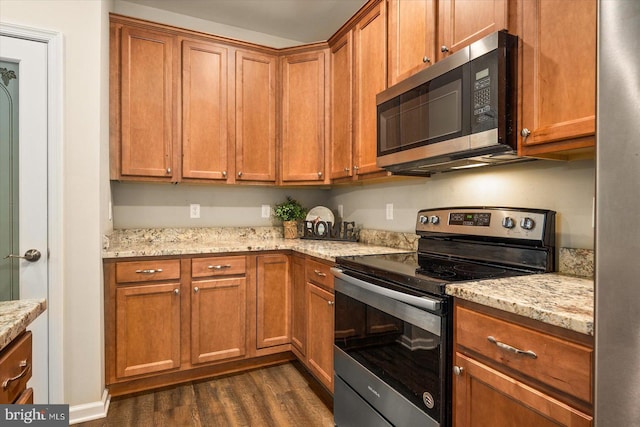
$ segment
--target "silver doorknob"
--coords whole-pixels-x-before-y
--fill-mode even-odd
[[[531,132],[528,128],[523,128],[520,133],[523,138],[530,136]]]
[[[459,366],[454,366],[453,368],[453,372],[456,376],[460,376],[464,372],[464,368]]]
[[[441,45],[441,52],[444,53],[449,52],[449,48],[448,47],[443,45],[442,47]]]
[[[34,262],[38,261],[41,257],[41,253],[39,250],[35,249],[28,249],[23,256],[12,254],[10,254],[4,257],[4,259],[10,258],[23,259],[30,262]]]

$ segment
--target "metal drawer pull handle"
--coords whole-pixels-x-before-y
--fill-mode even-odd
[[[534,352],[529,350],[525,351],[514,347],[496,340],[493,336],[487,336],[488,341],[496,345],[500,348],[518,355],[521,355],[529,357],[533,359],[537,359],[537,354]]]
[[[22,368],[21,372],[17,375],[8,379],[4,380],[2,384],[3,390],[5,390],[9,387],[10,383],[20,379],[21,378],[25,376],[30,369],[30,367],[27,362],[27,360],[22,360],[19,365],[20,368]]]
[[[209,264],[208,269],[213,270],[218,270],[227,269],[232,267],[232,266],[228,264],[226,265],[210,265]]]
[[[315,274],[321,277],[326,277],[327,275],[327,274],[320,271],[316,269],[315,271],[314,269]]]
[[[135,272],[139,274],[149,274],[160,273],[164,271],[161,269],[145,269],[143,270],[136,270]]]
[[[328,300],[330,301],[327,301],[329,306],[333,306],[335,304],[334,301]]]

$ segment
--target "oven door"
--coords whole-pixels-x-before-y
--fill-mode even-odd
[[[349,275],[339,269],[334,268],[335,304],[335,339],[334,343],[336,386],[334,397],[334,417],[336,425],[372,425],[370,419],[379,414],[392,425],[413,425],[432,426],[445,425],[449,406],[447,395],[448,386],[445,374],[449,341],[447,337],[447,323],[440,314],[443,310],[447,298],[418,297],[382,287]],[[362,407],[369,407],[371,414],[363,411]]]

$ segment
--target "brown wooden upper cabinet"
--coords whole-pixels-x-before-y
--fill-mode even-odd
[[[236,181],[276,183],[276,100],[277,56],[258,52],[239,50],[236,52],[235,69],[235,166]]]
[[[384,2],[373,2],[371,6],[362,10],[363,14],[344,32],[339,32],[337,38],[330,41],[332,61],[331,78],[332,95],[331,102],[331,151],[332,177],[336,183],[388,175],[376,166],[377,146],[377,127],[376,94],[387,88],[386,9]]]
[[[437,49],[441,59],[478,40],[496,31],[508,29],[509,7],[509,0],[438,0],[438,42]]]
[[[322,49],[309,52],[287,55],[282,59],[282,131],[281,154],[281,174],[283,183],[302,183],[317,184],[330,183],[326,171],[327,158],[326,149],[328,101],[327,91],[328,49]]]
[[[229,97],[227,72],[228,48],[218,44],[184,40],[182,44],[182,166],[182,177],[226,181],[228,168],[227,164],[228,160],[227,154],[229,140],[227,130]]]
[[[150,177],[156,180],[174,180],[177,176],[175,165],[175,141],[176,119],[174,114],[177,90],[176,53],[177,49],[175,39],[166,34],[145,29],[111,25],[111,45],[116,47],[111,54],[111,80],[117,84],[111,88],[112,118],[117,118],[111,129],[112,138],[120,139],[116,145],[112,143],[111,164],[111,178],[130,177]]]
[[[388,0],[388,82],[390,86],[395,84],[436,62],[438,58],[436,51],[436,0],[418,0],[412,1]]]
[[[556,157],[584,151],[595,146],[596,38],[596,0],[561,1],[553,0],[529,0],[522,2],[521,24],[522,28],[522,106],[519,120],[521,140],[519,146],[521,155]]]

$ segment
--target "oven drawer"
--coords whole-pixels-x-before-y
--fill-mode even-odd
[[[538,331],[459,306],[455,310],[455,332],[457,345],[468,349],[502,365],[549,386],[590,403],[592,402],[592,360],[593,350],[586,346],[575,343]]]
[[[317,284],[327,289],[332,290],[334,289],[333,282],[333,277],[330,271],[330,266],[307,258],[306,264],[306,275],[307,281]]]

